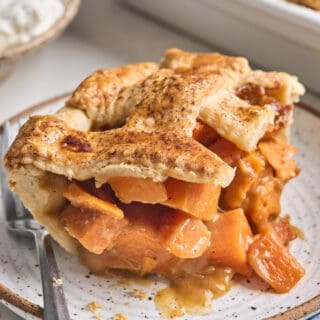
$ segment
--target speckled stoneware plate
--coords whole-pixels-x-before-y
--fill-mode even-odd
[[[297,225],[305,234],[306,240],[295,240],[289,248],[306,270],[306,275],[289,294],[276,294],[269,290],[261,281],[254,279],[249,282],[245,279],[237,280],[231,290],[223,297],[214,301],[211,314],[201,316],[184,316],[180,319],[218,320],[227,319],[307,319],[314,318],[315,313],[320,310],[320,189],[320,119],[317,115],[297,106],[295,113],[295,121],[292,131],[292,141],[299,149],[297,160],[302,169],[300,176],[289,183],[285,189],[282,200],[283,208],[282,212],[291,214],[293,224]],[[156,279],[144,281],[125,280],[115,275],[104,278],[90,275],[87,269],[78,263],[78,259],[72,256],[56,245],[55,250],[58,262],[62,275],[66,296],[72,318],[81,320],[92,319],[97,315],[101,315],[101,319],[112,319],[116,313],[124,313],[129,320],[139,319],[161,319],[153,301],[154,294],[160,288],[165,286],[164,280]],[[8,306],[21,314],[24,319],[37,319],[29,313],[39,315],[42,309],[37,306],[42,304],[42,299],[40,275],[33,243],[27,239],[16,238],[7,233],[2,210],[0,218],[4,222],[0,222],[0,294]],[[12,119],[12,124],[32,113],[42,114],[53,112],[63,105],[66,95],[43,102]],[[102,307],[94,314],[86,308],[87,304],[94,300],[98,301]],[[139,297],[134,294],[134,289],[141,290],[147,294]]]

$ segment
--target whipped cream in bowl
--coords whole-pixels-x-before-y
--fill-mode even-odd
[[[8,66],[12,66],[13,62],[18,58],[41,47],[55,38],[65,29],[72,20],[78,11],[81,0],[0,0],[0,80],[3,73],[7,73]]]
[[[36,36],[46,31],[63,15],[64,9],[64,3],[60,0],[0,0],[0,52],[9,47],[15,46],[19,44],[27,42]]]

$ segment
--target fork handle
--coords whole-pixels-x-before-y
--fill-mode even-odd
[[[51,242],[50,236],[41,232],[35,231],[34,234],[39,261],[41,275],[43,294],[44,311],[43,318],[45,320],[70,320],[70,318],[64,294],[62,285],[62,281],[60,275],[56,262]]]

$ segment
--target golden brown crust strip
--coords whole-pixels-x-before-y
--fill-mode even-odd
[[[178,131],[188,136],[192,136],[192,132],[196,124],[196,120],[199,114],[200,109],[204,106],[209,98],[219,85],[220,79],[214,75],[207,73],[198,73],[178,74],[169,69],[161,69],[153,74],[140,84],[135,87],[128,100],[122,99],[121,103],[127,105],[134,105],[132,109],[135,110],[128,119],[125,126],[134,130],[140,130],[150,132],[157,130]]]
[[[103,70],[96,72],[86,79],[77,89],[67,104],[67,108],[61,111],[57,116],[64,120],[73,128],[85,131],[89,130],[90,124],[78,114],[73,122],[71,118],[70,107],[81,109],[88,115],[95,128],[105,125],[112,128],[124,125],[137,130],[149,131],[158,130],[180,130],[191,136],[197,116],[208,125],[218,131],[220,135],[236,144],[240,148],[247,151],[253,150],[259,140],[264,134],[268,125],[273,123],[275,114],[267,107],[252,106],[236,96],[236,89],[240,86],[249,82],[256,83],[270,89],[282,103],[291,103],[297,100],[304,91],[303,87],[296,78],[285,73],[273,72],[251,71],[246,58],[226,56],[216,53],[203,53],[195,54],[176,49],[168,49],[161,65],[162,69],[158,70],[158,65],[149,63],[130,65],[110,70]]]
[[[110,126],[114,126],[113,114],[114,110],[110,107],[111,103],[117,96],[120,91],[144,79],[158,69],[158,64],[150,62],[146,62],[144,63],[132,64],[108,70],[98,70],[85,79],[74,92],[66,104],[67,107],[79,109],[85,112],[90,120],[93,121],[93,127]]]
[[[197,71],[215,73],[221,74],[221,72],[228,70],[235,73],[239,75],[243,75],[250,71],[247,59],[240,57],[235,57],[222,55],[218,53],[194,53],[186,52],[175,48],[173,48],[166,51],[163,59],[162,59],[160,67],[165,68],[169,68],[173,69],[178,72],[182,72]]]
[[[32,164],[37,168],[78,180],[85,180],[95,177],[97,181],[103,183],[111,176],[126,176],[149,177],[156,181],[163,181],[169,176],[182,180],[203,183],[213,183],[217,185],[226,186],[230,183],[234,175],[234,171],[215,154],[194,140],[176,132],[149,132],[134,131],[123,128],[115,129],[102,132],[91,132],[85,133],[67,128],[64,122],[53,116],[36,116],[30,118],[28,122],[23,126],[5,158],[5,165],[9,172],[23,165]]]

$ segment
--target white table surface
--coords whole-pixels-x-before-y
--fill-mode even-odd
[[[116,66],[126,63],[149,60],[158,61],[166,49],[172,47],[178,47],[186,50],[197,51],[207,51],[215,49],[188,37],[153,22],[128,10],[115,1],[109,0],[83,0],[80,12],[71,26],[61,37],[38,52],[19,61],[7,78],[0,82],[0,123],[18,112],[43,100],[74,89],[84,77],[96,69]],[[0,320],[15,320],[19,319],[4,307],[0,305]],[[305,100],[310,103],[320,105],[318,99],[308,95]]]

